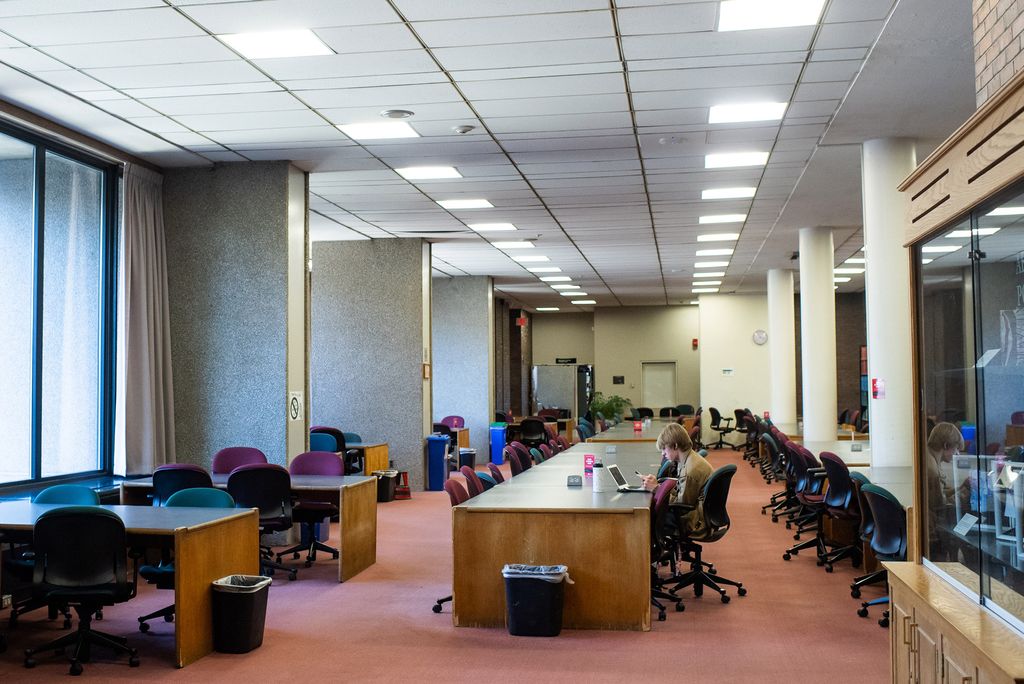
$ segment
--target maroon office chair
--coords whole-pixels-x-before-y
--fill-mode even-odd
[[[1024,425],[1024,411],[1016,411],[1011,414],[1010,423],[1016,425]]]
[[[550,449],[553,456],[559,453],[563,450],[561,445],[556,439],[552,439],[548,441],[548,446]]]
[[[517,452],[510,446],[506,446],[503,450],[505,460],[510,464],[511,474],[513,477],[522,473],[523,469]]]
[[[492,463],[488,463],[488,468],[492,476],[497,483],[501,483],[505,481],[504,475],[500,469],[496,464]]]
[[[675,479],[665,479],[658,485],[651,498],[650,509],[651,569],[651,591],[650,600],[652,605],[658,608],[658,621],[666,620],[666,608],[662,601],[673,602],[677,611],[681,612],[685,609],[679,597],[664,590],[664,586],[669,580],[664,580],[658,576],[658,568],[662,561],[668,561],[674,565],[675,551],[675,541],[667,531],[666,524],[669,508],[670,494],[676,483]]]
[[[484,491],[484,487],[476,471],[468,466],[462,466],[460,471],[465,478],[470,499],[480,494]]]
[[[543,460],[548,460],[554,455],[551,449],[548,444],[539,444],[537,448],[540,450],[543,456]]]
[[[560,445],[562,451],[569,449],[571,446],[567,438],[561,435],[557,435],[556,439]]]
[[[268,464],[267,456],[257,448],[236,446],[222,449],[214,455],[211,469],[214,474],[228,474],[240,466],[255,464]]]
[[[280,563],[283,556],[290,554],[297,560],[304,549],[307,554],[304,567],[310,567],[316,560],[316,551],[320,551],[331,554],[333,559],[339,558],[339,550],[318,541],[318,524],[323,522],[325,518],[340,515],[338,506],[328,501],[300,500],[293,506],[292,513],[293,521],[300,524],[302,529],[300,543],[277,554],[277,562]],[[289,474],[296,475],[345,476],[345,464],[335,452],[311,451],[302,453],[295,457],[289,466]]]
[[[453,507],[463,503],[469,500],[470,496],[465,489],[455,480],[448,479],[443,485],[450,498],[450,502]],[[453,597],[452,594],[437,600],[432,608],[433,612],[437,613],[441,613],[443,604],[452,601]]]
[[[465,427],[465,421],[463,417],[455,415],[451,415],[443,418],[440,422],[450,428],[461,428]]]

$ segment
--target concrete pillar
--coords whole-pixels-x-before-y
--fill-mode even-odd
[[[768,324],[768,341],[770,380],[770,413],[773,420],[780,423],[791,423],[797,421],[796,398],[796,375],[794,290],[793,271],[786,269],[770,269],[767,276]]]
[[[869,387],[868,412],[870,426],[873,466],[910,466],[913,460],[914,442],[910,267],[908,250],[903,247],[904,199],[896,188],[916,166],[914,141],[905,139],[875,139],[862,144],[862,182],[865,249],[867,268],[865,276],[866,325],[869,385],[874,378],[885,385],[877,400],[871,396]]]
[[[837,383],[834,278],[833,269],[834,252],[832,230],[825,227],[800,228],[799,237],[802,369],[803,435],[805,441],[835,440],[837,432]]]

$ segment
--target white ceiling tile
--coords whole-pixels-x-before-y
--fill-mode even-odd
[[[460,83],[464,83],[472,81],[488,81],[500,79],[521,79],[554,76],[582,75],[611,73],[622,74],[622,62],[609,59],[602,62],[593,61],[570,64],[558,64],[523,67],[466,69],[450,69],[453,78]]]
[[[507,44],[498,44],[483,46],[439,48],[432,51],[446,70],[489,69],[574,64],[586,65],[592,62],[607,62],[619,60],[616,42],[612,37],[574,40]]]
[[[0,49],[0,62],[30,72],[42,72],[55,70],[68,69],[67,65],[33,48],[27,47],[16,47],[12,48]]]
[[[483,17],[577,11],[608,8],[607,2],[603,0],[506,0],[486,2],[482,3],[477,0],[446,0],[440,3],[435,0],[397,0],[395,4],[406,18],[412,21],[451,19],[459,19],[469,17]]]
[[[630,85],[635,92],[650,90],[683,90],[721,87],[724,83],[734,88],[753,86],[790,85],[795,84],[801,72],[802,64],[796,63],[766,65],[689,69],[670,71],[647,71],[631,74]]]
[[[255,2],[242,2],[223,4],[192,5],[183,8],[185,12],[212,33],[221,34],[256,31],[269,31],[296,28],[312,28],[391,23],[401,21],[386,0],[360,0],[356,2],[338,2],[334,0],[305,0],[298,2],[291,0],[260,0]]]
[[[170,116],[197,114],[218,114],[238,112],[261,112],[291,110],[304,108],[303,104],[289,93],[281,91],[261,93],[239,93],[220,95],[195,95],[187,97],[170,97],[140,98],[141,102],[158,111]]]
[[[237,131],[259,129],[311,127],[324,121],[310,110],[300,110],[261,112],[251,112],[224,114],[200,114],[175,116],[176,120],[194,130],[203,132],[218,131]]]
[[[345,26],[329,28],[318,28],[315,32],[322,41],[338,54],[351,53],[394,51],[417,49],[421,47],[415,36],[403,23],[390,23],[365,26]]]
[[[794,118],[812,116],[831,116],[835,111],[839,104],[840,100],[836,99],[820,100],[812,101],[794,102],[787,107],[786,118]]]
[[[897,0],[832,0],[829,6],[824,19],[825,23],[850,22],[872,20],[882,20],[886,18]]]
[[[631,73],[650,71],[738,66],[745,66],[804,62],[808,53],[806,50],[794,51],[750,53],[719,55],[705,55],[674,58],[631,60],[628,65]]]
[[[488,100],[571,95],[587,95],[625,92],[625,83],[621,71],[614,73],[588,74],[529,78],[514,78],[486,81],[475,81],[460,83],[460,87],[465,96],[477,102]]]
[[[130,9],[105,12],[87,12],[38,16],[0,18],[0,29],[24,42],[39,46],[153,39],[203,35],[203,30],[169,7]]]
[[[228,84],[176,86],[164,87],[152,87],[130,88],[124,89],[126,94],[138,99],[147,99],[236,94],[241,93],[254,93],[278,91],[282,90],[280,86],[269,80],[262,81]]]
[[[123,41],[95,44],[78,44],[47,47],[47,53],[77,68],[94,68],[221,61],[237,59],[236,55],[216,39],[208,36],[197,37]]]
[[[631,118],[627,112],[614,112],[610,113],[583,113],[575,115],[526,116],[516,117],[499,117],[488,119],[488,127],[493,131],[500,133],[553,131],[568,130],[582,130],[620,126],[627,126],[631,124]]]
[[[834,24],[826,24],[822,26],[814,45],[815,50],[870,47],[875,41],[884,25],[884,21],[863,21]]]
[[[378,74],[362,76],[331,78],[293,79],[284,79],[280,82],[289,89],[295,91],[349,89],[363,89],[372,90],[378,87],[400,86],[437,83],[449,83],[447,78],[440,70],[430,73],[402,74]]]
[[[510,16],[497,18],[452,19],[441,21],[415,22],[412,27],[430,48],[462,46],[478,46],[494,44],[526,43],[608,37],[615,36],[610,12],[601,10],[567,13]]]
[[[288,80],[318,78],[327,78],[343,74],[348,76],[371,75],[385,73],[434,72],[438,69],[425,50],[404,50],[392,52],[347,54],[254,60],[254,64],[258,66],[273,78],[279,80]]]
[[[768,101],[788,101],[793,86],[783,85],[759,86],[741,88],[726,87],[689,90],[673,90],[651,91],[635,93],[633,98],[634,106],[637,110],[652,110],[674,108],[708,107],[717,104]]]
[[[620,32],[625,36],[647,34],[676,33],[687,33],[701,31],[714,31],[717,17],[718,2],[698,2],[694,3],[668,5],[660,7],[620,8],[617,13]]]
[[[6,0],[0,4],[0,17],[7,17],[41,15],[76,12],[127,9],[149,7],[164,7],[165,3],[158,0],[48,0],[44,3],[34,0]]]
[[[364,107],[413,109],[421,103],[463,102],[456,88],[450,83],[432,83],[426,84],[355,88],[306,90],[296,92],[309,105],[316,108]]]
[[[849,60],[863,60],[867,54],[868,48],[862,47],[860,48],[822,49],[815,49],[811,54],[811,62],[824,61]]]
[[[127,117],[148,117],[157,116],[158,112],[134,100],[128,99],[123,100],[111,100],[96,102],[96,106],[118,116]]]
[[[167,117],[159,116],[142,116],[140,117],[129,117],[130,122],[147,130],[152,132],[161,134],[172,133],[188,133],[193,136],[196,135],[180,124]],[[175,139],[176,144],[184,144]]]
[[[625,93],[617,94],[591,95],[484,101],[476,102],[476,111],[488,121],[491,117],[564,115],[568,114],[610,112],[625,112],[630,109]]]
[[[105,84],[101,83],[95,79],[79,71],[68,69],[69,70],[43,72],[38,75],[40,79],[58,88],[74,93],[81,91],[92,91],[105,88]]]
[[[844,97],[850,85],[849,82],[843,81],[838,82],[812,83],[801,83],[798,87],[793,97],[793,102],[808,101],[816,101],[832,99],[840,99]]]
[[[248,83],[265,81],[266,77],[243,60],[181,64],[104,68],[85,70],[88,74],[113,87],[121,89]]]
[[[443,121],[447,127],[473,117],[472,110],[463,102],[452,102],[433,104],[415,104],[405,102],[400,108],[409,107],[415,112],[415,116],[405,121],[422,135],[421,127],[424,123],[432,121]],[[343,108],[318,108],[319,112],[333,123],[340,124],[373,121],[379,121],[381,108],[396,108],[375,106],[373,107]]]
[[[838,60],[834,61],[822,61],[809,63],[805,69],[801,78],[802,82],[849,81],[857,74],[863,61],[859,60]]]
[[[815,27],[796,27],[781,29],[760,29],[730,32],[720,32],[714,31],[688,34],[684,36],[667,34],[651,36],[626,36],[622,38],[623,52],[626,59],[631,62],[635,60],[689,57],[720,54],[724,55],[735,54],[755,55],[762,52],[797,51],[808,49]]]

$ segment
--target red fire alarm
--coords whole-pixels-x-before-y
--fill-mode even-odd
[[[527,323],[527,318],[525,317],[520,317],[515,320],[517,321],[516,322],[517,326],[522,327],[526,325]]]
[[[692,349],[697,351],[698,347],[698,338],[693,338],[692,341]]]

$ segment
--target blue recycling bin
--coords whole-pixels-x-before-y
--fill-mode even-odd
[[[448,474],[447,453],[449,442],[448,436],[442,435],[429,435],[427,439],[428,473],[427,482],[427,489],[434,491],[442,490]]]
[[[490,458],[492,463],[500,466],[503,462],[503,450],[506,444],[506,428],[505,424],[491,425],[489,429],[490,441]]]

